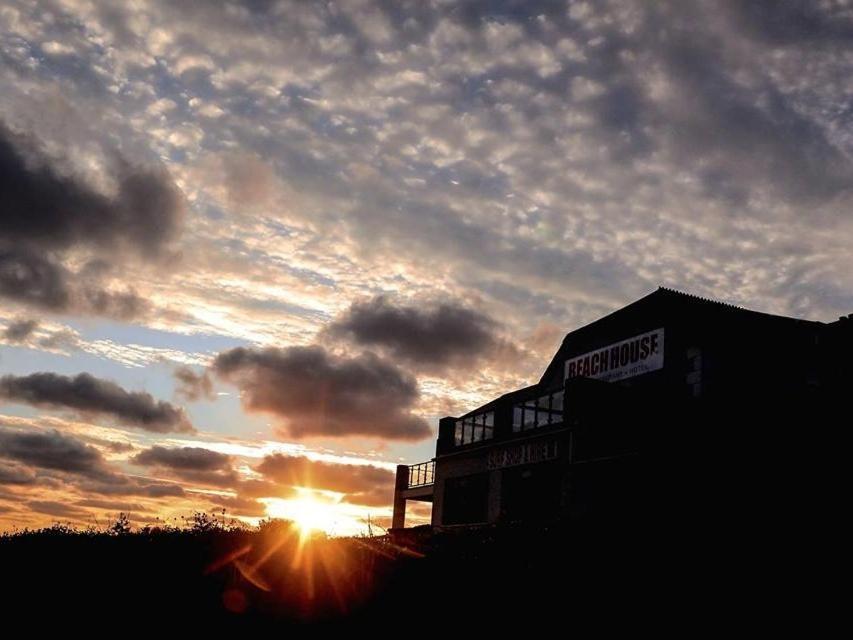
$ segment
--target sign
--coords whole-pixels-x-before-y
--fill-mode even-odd
[[[661,369],[664,364],[664,329],[660,328],[569,359],[565,363],[565,380],[580,377],[591,378],[606,381],[613,381],[628,378]]]
[[[487,466],[489,470],[532,463],[542,462],[557,458],[558,452],[558,444],[556,440],[550,440],[516,445],[490,451],[487,457]]]

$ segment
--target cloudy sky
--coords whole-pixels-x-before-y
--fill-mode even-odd
[[[431,458],[438,417],[464,412],[498,394],[536,381],[564,334],[663,285],[775,313],[825,321],[853,311],[853,96],[853,4],[845,0],[520,2],[368,1],[122,2],[5,0],[0,15],[0,529],[66,522],[101,525],[123,510],[139,525],[218,508],[243,519],[290,515],[303,504],[322,505],[327,530],[349,533],[369,514],[379,523],[389,516],[394,465]]]

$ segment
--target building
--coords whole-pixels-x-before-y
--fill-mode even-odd
[[[501,396],[461,416],[440,419],[435,458],[422,464],[398,467],[392,527],[404,527],[407,500],[432,501],[432,524],[439,527],[562,518],[605,518],[659,515],[687,518],[740,514],[752,517],[783,504],[787,510],[814,503],[813,484],[795,479],[827,472],[814,462],[833,448],[833,437],[852,377],[853,314],[830,324],[756,312],[662,288],[566,336],[538,383]]]

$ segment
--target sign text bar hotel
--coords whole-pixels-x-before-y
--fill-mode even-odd
[[[661,369],[664,364],[664,329],[660,328],[569,359],[565,363],[565,378],[585,377],[607,381],[613,381],[627,378]]]

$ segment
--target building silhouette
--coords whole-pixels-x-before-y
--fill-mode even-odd
[[[505,522],[637,518],[656,523],[748,523],[783,513],[795,518],[831,499],[836,438],[852,376],[853,314],[830,324],[761,313],[662,288],[567,335],[538,383],[501,396],[461,416],[441,418],[434,459],[397,469],[392,529],[404,527],[407,500],[432,501],[432,525],[441,527]]]

